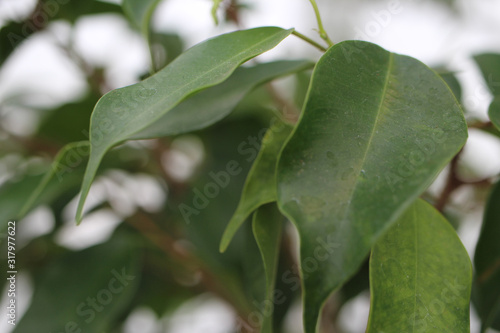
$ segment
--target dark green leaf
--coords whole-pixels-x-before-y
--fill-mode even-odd
[[[152,60],[155,66],[154,71],[156,72],[160,70],[174,60],[178,56],[183,52],[184,48],[184,44],[181,38],[177,34],[157,33],[152,32],[150,35],[150,49]]]
[[[18,45],[38,30],[38,28],[29,26],[26,22],[11,22],[8,24],[0,28],[0,66],[2,66],[4,61],[6,60]]]
[[[261,254],[265,272],[266,280],[266,285],[265,300],[261,303],[264,305],[262,311],[263,321],[261,331],[263,333],[272,333],[273,329],[274,295],[274,289],[277,272],[281,236],[282,222],[282,216],[274,203],[260,207],[254,214],[252,226],[253,228],[253,233]]]
[[[65,144],[77,141],[88,140],[89,135],[88,130],[90,121],[90,117],[94,106],[99,99],[91,94],[90,96],[78,102],[63,105],[52,111],[45,117],[41,123],[37,134],[43,138],[57,141]]]
[[[199,44],[189,49],[158,73],[139,83],[112,91],[102,97],[97,104],[92,115],[90,134],[91,153],[83,184],[77,212],[77,222],[81,221],[84,202],[103,156],[111,147],[128,139],[135,134],[152,124],[191,94],[222,82],[229,77],[234,70],[244,62],[274,47],[293,31],[274,27],[265,27],[234,32],[219,36]]]
[[[278,201],[280,209],[297,227],[300,235],[302,270],[307,276],[304,280],[304,320],[307,333],[314,333],[322,304],[331,292],[339,287],[357,271],[377,239],[396,219],[427,187],[446,164],[462,147],[467,137],[467,128],[458,102],[439,76],[420,62],[410,57],[390,53],[371,43],[350,41],[337,44],[328,50],[316,65],[304,110],[298,125],[282,151],[278,166]],[[318,252],[326,247],[318,259]]]
[[[247,177],[240,201],[232,217],[227,226],[221,241],[220,250],[221,252],[225,251],[231,240],[238,229],[253,211],[263,204],[269,203],[277,200],[276,187],[276,169],[277,157],[285,141],[288,137],[292,129],[291,126],[286,125],[278,120],[273,127],[268,130],[262,142],[262,146],[257,156]]]
[[[390,332],[463,333],[469,332],[469,307],[472,277],[472,269],[469,257],[454,229],[434,208],[424,201],[419,199],[400,217],[384,236],[380,238],[373,248],[370,261],[371,307],[367,333]]]
[[[500,54],[487,53],[474,56],[474,59],[478,65],[482,73],[486,83],[493,95],[500,95]]]
[[[311,66],[311,63],[306,61],[278,61],[269,63],[261,64],[251,67],[242,67],[237,69],[227,80],[220,84],[202,91],[184,101],[167,113],[161,118],[150,126],[131,137],[133,139],[145,139],[185,133],[207,127],[227,116],[245,96],[256,86],[276,78],[299,71]]]
[[[485,212],[480,236],[476,247],[474,259],[474,264],[476,272],[475,287],[475,305],[482,322],[483,331],[490,327],[500,331],[500,247],[499,243],[500,229],[500,182],[494,188],[489,198]]]
[[[88,1],[74,0],[64,1],[42,0],[41,8],[42,8],[41,12],[51,19],[64,19],[74,23],[79,18],[84,15],[90,15],[108,13],[117,13],[121,14],[122,10],[120,6],[112,3],[95,0],[86,0]]]
[[[79,328],[83,332],[102,332],[109,329],[131,300],[135,292],[140,279],[139,272],[138,250],[131,247],[126,237],[116,237],[106,243],[78,252],[72,252],[53,260],[35,280],[35,288],[32,302],[26,313],[15,327],[14,333],[37,332],[76,332]]]

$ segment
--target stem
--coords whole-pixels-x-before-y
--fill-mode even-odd
[[[292,33],[294,35],[301,39],[310,44],[318,49],[323,52],[326,52],[327,49],[318,43],[306,36],[294,30]]]
[[[326,41],[329,46],[333,46],[334,44],[329,37],[325,29],[324,28],[318,7],[315,0],[309,0],[311,4],[313,7],[315,13],[318,26],[318,31],[319,33],[321,38]]]

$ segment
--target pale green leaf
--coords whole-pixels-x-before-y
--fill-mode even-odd
[[[272,319],[274,310],[274,290],[277,272],[281,236],[282,222],[282,216],[274,203],[262,206],[254,213],[252,227],[254,236],[261,254],[266,278],[266,286],[265,299],[262,303],[264,306],[262,312],[263,317],[261,333],[273,333],[273,323]]]
[[[130,138],[159,119],[184,99],[193,93],[217,84],[227,79],[236,68],[244,62],[274,47],[293,31],[274,27],[263,27],[225,34],[206,41],[195,46],[185,52],[156,74],[141,82],[130,86],[114,90],[103,96],[97,104],[92,115],[90,130],[91,154],[83,182],[80,200],[77,211],[77,222],[81,221],[84,203],[92,181],[103,157],[110,148]]]
[[[244,188],[242,192],[241,198],[236,210],[228,224],[221,240],[220,251],[224,252],[227,248],[235,233],[252,212],[260,206],[277,200],[276,187],[276,169],[277,157],[285,141],[288,137],[291,131],[292,127],[277,120],[271,128],[267,132],[263,139],[261,148],[246,179]]]
[[[219,7],[222,2],[222,0],[213,0],[213,4],[211,10],[211,14],[214,21],[217,26],[219,22],[217,15],[217,11]]]
[[[278,165],[278,202],[280,209],[297,227],[301,242],[302,271],[307,273],[308,278],[303,280],[304,322],[306,333],[314,333],[322,305],[331,292],[339,287],[356,272],[368,254],[371,247],[378,238],[427,187],[446,164],[462,147],[467,137],[467,129],[460,106],[448,87],[438,75],[420,62],[409,57],[391,53],[371,43],[349,41],[334,45],[323,56],[316,65],[301,119],[281,153]]]
[[[402,215],[383,237],[378,240],[372,250],[370,265],[371,307],[367,333],[391,332],[460,333],[469,332],[469,307],[472,278],[472,268],[468,254],[452,226],[434,208],[424,201],[419,199]]]

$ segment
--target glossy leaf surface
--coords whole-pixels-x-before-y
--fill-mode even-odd
[[[463,145],[467,137],[467,128],[459,105],[452,93],[439,76],[419,61],[409,57],[391,53],[371,43],[350,41],[337,44],[328,50],[316,65],[301,119],[281,153],[278,168],[278,201],[281,211],[294,222],[300,234],[302,273],[308,277],[304,279],[304,324],[307,333],[315,332],[317,320],[323,303],[330,293],[339,287],[357,271],[378,238],[433,180],[438,173]]]
[[[402,215],[383,237],[381,237],[373,248],[370,261],[371,307],[367,333],[389,332],[464,333],[469,332],[469,306],[472,278],[472,268],[468,254],[453,228],[443,216],[425,201],[419,199]]]
[[[83,206],[92,181],[104,155],[111,147],[128,139],[133,135],[155,122],[179,103],[190,95],[198,91],[220,83],[229,77],[234,70],[244,62],[274,47],[293,31],[274,27],[264,27],[230,33],[213,38],[197,45],[188,50],[159,72],[145,80],[139,83],[112,91],[102,97],[97,104],[92,115],[90,130],[91,153],[84,180],[77,212],[77,222],[81,221]]]
[[[213,124],[228,115],[247,94],[254,88],[259,85],[276,78],[303,70],[311,66],[311,63],[307,61],[278,61],[269,63],[260,64],[250,67],[242,67],[237,69],[227,80],[220,84],[202,91],[182,102],[157,121],[132,137],[135,139],[144,139],[179,134],[201,129]]]

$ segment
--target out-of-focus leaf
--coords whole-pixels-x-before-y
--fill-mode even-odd
[[[233,216],[228,224],[221,240],[220,251],[224,252],[238,229],[248,217],[254,211],[260,206],[277,200],[276,187],[276,169],[277,157],[285,141],[291,132],[292,127],[285,124],[278,120],[273,127],[268,130],[262,142],[261,148],[257,156],[247,177],[240,201]]]
[[[192,131],[207,127],[218,121],[228,115],[245,96],[256,86],[276,78],[302,70],[311,66],[311,63],[306,61],[279,61],[269,63],[261,64],[251,67],[242,67],[237,69],[227,80],[220,84],[202,91],[184,101],[170,111],[150,126],[131,137],[133,139],[145,139],[178,134]]]
[[[217,26],[219,22],[217,15],[217,11],[219,7],[222,2],[222,0],[213,0],[213,6],[212,4],[211,14],[214,21]]]
[[[274,27],[263,27],[225,34],[206,41],[195,46],[185,52],[158,73],[139,83],[112,91],[103,96],[96,105],[92,116],[90,130],[91,154],[83,182],[80,199],[77,211],[77,222],[81,221],[84,203],[91,185],[103,156],[113,146],[124,141],[153,123],[190,95],[204,89],[222,82],[230,76],[234,70],[244,62],[276,46],[293,31]]]
[[[152,32],[150,36],[150,50],[155,72],[160,70],[171,62],[182,53],[184,49],[184,45],[182,39],[176,34],[158,33]]]
[[[309,85],[311,77],[311,72],[309,71],[305,71],[297,73],[296,78],[294,97],[294,101],[300,110],[301,109],[306,99]]]
[[[41,9],[42,7],[42,12],[52,19],[65,19],[72,23],[76,22],[81,16],[108,13],[115,13],[122,14],[122,9],[119,5],[107,2],[96,0],[89,0],[85,1],[77,0],[62,1],[42,0]]]
[[[474,259],[475,273],[476,271],[474,294],[474,301],[476,309],[482,322],[482,332],[490,327],[500,331],[500,247],[499,243],[500,227],[500,182],[495,186],[488,200],[483,220],[482,228],[475,252]]]
[[[261,308],[263,320],[261,330],[262,333],[273,333],[273,329],[274,297],[274,288],[276,279],[278,263],[282,224],[282,216],[274,203],[259,207],[255,213],[254,212],[252,225],[253,229],[253,233],[261,254],[265,272],[266,279],[265,298],[262,303],[263,307]]]
[[[149,29],[151,17],[154,11],[160,0],[123,0],[122,6],[124,11],[127,15],[133,24],[143,35],[149,41]]]
[[[474,59],[478,65],[482,73],[486,83],[493,95],[500,95],[500,54],[487,53],[474,56]]]
[[[2,66],[4,62],[19,44],[38,30],[38,28],[29,26],[23,22],[10,22],[10,23],[0,28],[0,66]]]
[[[258,139],[259,132],[264,129],[266,124],[249,117],[235,120],[230,117],[222,122],[197,133],[203,140],[205,149],[210,157],[204,164],[199,176],[192,181],[192,185],[184,200],[178,204],[173,213],[178,213],[187,237],[192,244],[194,252],[216,276],[218,284],[223,287],[230,296],[233,303],[240,313],[249,313],[253,310],[252,299],[258,299],[258,292],[265,284],[265,278],[258,248],[255,242],[250,223],[246,225],[235,236],[235,240],[224,254],[219,253],[220,238],[226,225],[238,203],[238,196],[233,193],[241,193],[245,180],[253,159],[247,160],[251,156],[256,157],[259,149],[250,143]],[[254,276],[263,280],[255,288],[249,284],[254,284],[254,279],[249,278],[249,274],[254,274],[255,270],[260,270],[260,274]]]
[[[460,83],[453,72],[443,72],[443,73],[439,73],[440,77],[445,81],[452,91],[458,101],[461,101],[462,95],[462,89]]]
[[[339,287],[357,271],[374,243],[408,206],[422,193],[451,158],[456,154],[466,141],[467,129],[461,108],[453,95],[438,75],[420,62],[409,57],[391,53],[371,43],[347,41],[337,44],[329,49],[318,62],[313,74],[305,107],[298,124],[282,151],[278,166],[278,201],[280,209],[298,228],[301,241],[302,270],[313,265],[317,268],[304,279],[304,324],[306,333],[314,333],[322,304],[332,291]],[[321,259],[316,258],[321,250]]]
[[[494,98],[489,107],[488,114],[489,117],[494,126],[499,130],[500,130],[500,96],[498,96]]]
[[[99,98],[91,95],[79,102],[63,105],[52,111],[45,117],[41,123],[38,131],[38,135],[44,138],[58,141],[64,144],[77,141],[88,140],[88,131],[92,110]]]
[[[468,254],[453,228],[434,208],[424,201],[419,199],[401,216],[385,235],[380,238],[373,248],[370,261],[371,307],[367,333],[389,332],[464,333],[469,332],[469,307],[472,278],[472,268]]]
[[[100,332],[108,330],[115,322],[127,307],[135,292],[140,279],[138,248],[131,247],[127,237],[112,237],[109,242],[78,252],[71,252],[51,261],[49,265],[36,277],[32,302],[27,311],[15,327],[14,333],[35,332],[75,332],[79,329],[83,332]]]
[[[81,0],[62,1],[48,0],[41,0],[32,15],[22,22],[10,22],[6,25],[0,28],[0,66],[20,43],[36,32],[44,29],[51,20],[64,19],[74,23],[80,17],[84,15],[99,14],[112,12],[117,13],[121,13],[121,7],[117,5],[105,2],[94,0],[81,1]]]

